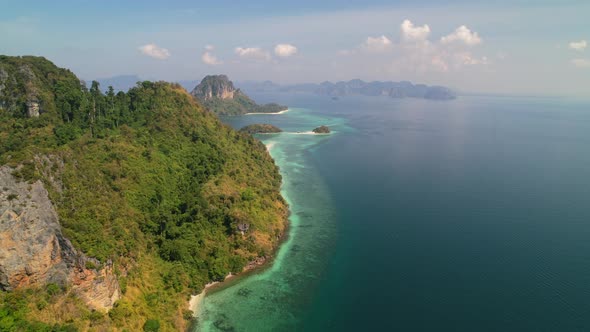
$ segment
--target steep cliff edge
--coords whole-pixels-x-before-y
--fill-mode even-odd
[[[55,284],[64,288],[71,287],[91,308],[99,310],[109,310],[120,296],[119,285],[110,265],[100,270],[85,268],[97,262],[78,252],[67,238],[63,236],[56,211],[42,182],[38,180],[31,184],[21,181],[14,176],[12,167],[2,166],[0,172],[0,290],[10,290],[26,287],[39,287],[49,283]]]
[[[215,98],[222,99],[233,99],[237,91],[233,84],[226,75],[209,75],[204,78],[199,85],[197,85],[191,93],[194,96],[204,101],[211,100]]]

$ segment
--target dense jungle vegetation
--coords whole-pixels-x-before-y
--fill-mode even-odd
[[[64,234],[79,250],[103,263],[113,261],[123,296],[108,313],[90,311],[65,288],[50,284],[40,289],[22,289],[10,292],[0,292],[0,331],[138,330],[156,328],[162,331],[184,329],[191,314],[185,310],[189,294],[199,292],[208,281],[221,280],[230,272],[240,272],[247,263],[257,257],[271,255],[285,229],[287,207],[280,194],[281,179],[278,170],[263,144],[248,134],[236,131],[223,124],[211,113],[205,110],[179,85],[162,82],[141,82],[127,92],[115,92],[109,87],[104,94],[96,81],[88,87],[68,70],[59,68],[42,57],[16,57],[0,56],[0,164],[16,168],[14,174],[26,181],[43,180],[57,209]],[[40,115],[30,117],[27,108],[32,101],[39,105]],[[239,223],[249,223],[249,231],[243,234],[236,229]]]

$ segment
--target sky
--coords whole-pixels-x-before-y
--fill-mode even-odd
[[[208,74],[227,74],[233,81],[266,80],[284,84],[346,80],[357,78],[365,80],[407,80],[419,83],[443,85],[465,92],[542,95],[590,96],[590,0],[439,1],[427,0],[403,1],[358,0],[240,1],[190,1],[122,0],[12,1],[0,0],[0,54],[44,56],[59,66],[68,68],[85,80],[135,74],[143,79],[176,81],[197,80]]]

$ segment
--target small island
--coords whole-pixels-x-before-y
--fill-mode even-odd
[[[314,129],[313,130],[314,133],[319,134],[326,134],[330,133],[330,131],[329,127],[323,125]]]
[[[250,134],[269,133],[278,133],[283,131],[279,128],[270,124],[252,124],[244,127],[240,129],[241,132],[245,132]]]
[[[191,95],[200,101],[207,109],[216,114],[221,115],[265,114],[280,114],[289,108],[284,105],[280,105],[276,103],[272,103],[261,105],[258,104],[239,89],[236,89],[233,84],[226,75],[208,75],[192,90]]]

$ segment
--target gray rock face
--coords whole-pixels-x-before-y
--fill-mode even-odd
[[[63,285],[67,284],[68,267],[74,265],[76,258],[76,253],[71,244],[62,235],[56,212],[48,198],[48,194],[40,181],[30,184],[19,182],[11,173],[11,169],[3,166],[0,170],[0,232],[0,266],[2,270],[0,274],[0,288],[7,290],[42,283],[53,282]]]
[[[194,96],[203,101],[206,101],[214,98],[225,99],[233,99],[236,90],[233,84],[226,75],[211,75],[204,77],[200,84],[195,87],[191,93]]]
[[[4,165],[0,170],[0,290],[6,291],[29,286],[41,286],[48,283],[54,283],[64,286],[71,286],[90,307],[101,310],[110,309],[120,295],[117,279],[113,273],[111,264],[100,270],[86,269],[86,262],[91,261],[97,265],[97,261],[87,257],[75,249],[69,240],[63,236],[56,211],[41,180],[31,184],[20,181],[12,175],[13,169]]]
[[[3,69],[5,68],[0,68],[0,96],[1,96],[6,86],[6,81],[8,78],[8,73]]]
[[[4,89],[5,91],[8,83],[9,77],[9,76],[5,69],[1,67],[0,68],[0,108],[7,109],[8,109],[9,105],[9,104],[4,96]]]
[[[24,101],[26,109],[26,115],[29,117],[38,117],[43,111],[41,108],[41,103],[39,100],[39,92],[34,83],[33,82],[37,79],[35,74],[31,67],[27,66],[20,66],[17,71],[17,75],[20,75],[24,83],[24,88],[26,95],[26,101]],[[21,106],[18,104],[22,102],[10,95],[9,91],[17,85],[18,85],[16,78],[8,73],[5,68],[0,67],[0,108],[6,109],[10,111],[15,111]]]
[[[38,101],[34,100],[30,100],[26,102],[27,112],[27,116],[30,117],[39,117],[40,113],[40,107]]]

